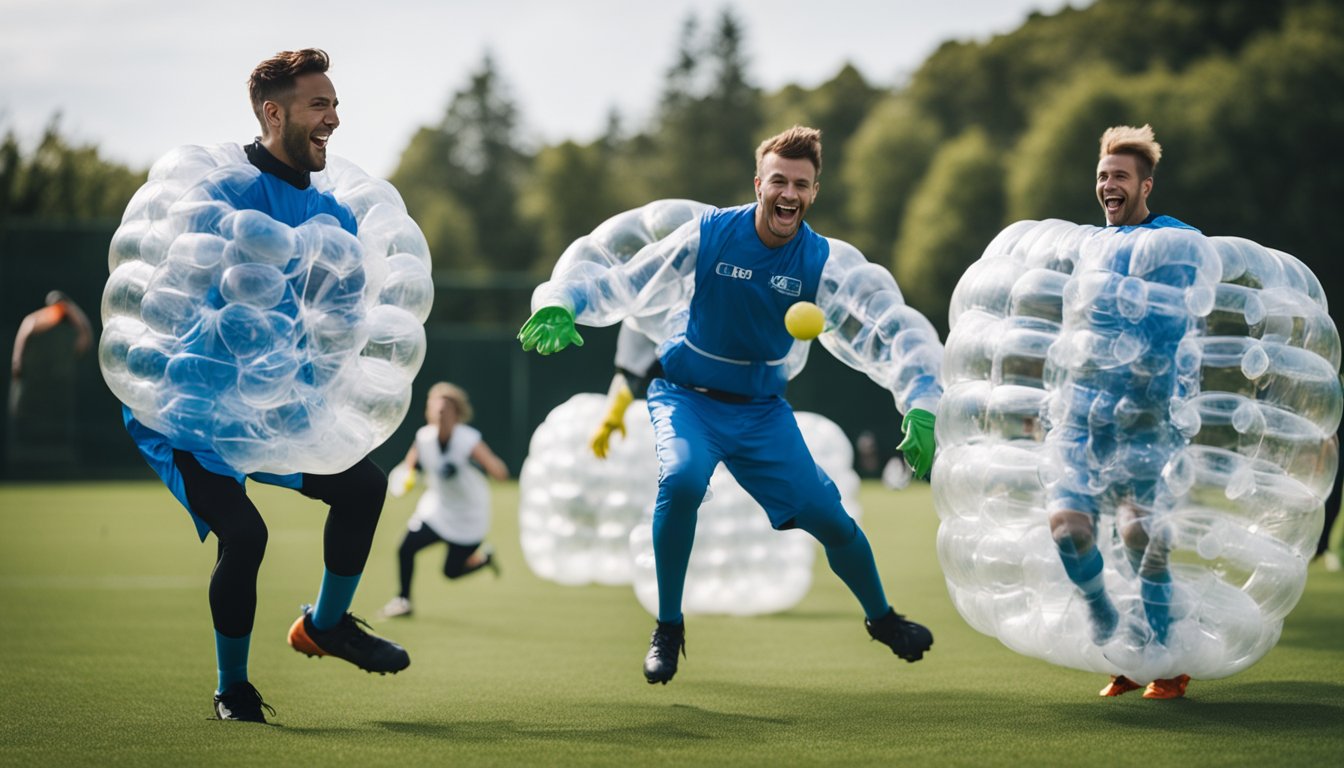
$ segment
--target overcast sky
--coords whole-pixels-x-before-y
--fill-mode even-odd
[[[521,111],[525,136],[534,143],[598,137],[612,108],[619,109],[627,127],[639,127],[650,115],[675,52],[682,22],[694,11],[706,26],[730,6],[745,27],[749,72],[755,84],[771,90],[790,83],[815,87],[851,61],[873,84],[894,85],[908,75],[945,39],[980,40],[1015,29],[1033,9],[1048,13],[1088,0],[731,0],[481,0],[404,0],[303,2],[243,0],[205,4],[175,0],[0,0],[0,129],[16,129],[29,149],[54,112],[62,113],[62,131],[80,141],[97,143],[107,157],[142,168],[175,145],[249,140],[258,130],[247,101],[245,81],[253,65],[279,50],[318,46],[330,52],[342,122],[330,149],[378,175],[389,175],[415,129],[439,121],[452,94],[462,88],[487,51],[492,54]]]

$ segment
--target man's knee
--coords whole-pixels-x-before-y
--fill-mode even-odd
[[[857,524],[844,510],[842,506],[837,506],[824,510],[816,509],[806,510],[780,526],[780,530],[795,527],[809,533],[827,548],[846,545],[853,541],[857,534],[858,528]]]
[[[225,532],[215,531],[224,554],[235,562],[250,562],[259,566],[263,559],[268,541],[268,530],[260,515],[232,521]]]
[[[708,480],[699,472],[673,470],[662,475],[659,481],[659,494],[673,509],[698,508],[703,500],[708,486]]]
[[[318,499],[330,505],[369,507],[380,512],[387,490],[387,476],[371,459],[365,458],[348,469],[336,475],[305,475],[302,491],[305,495]]]
[[[1069,510],[1063,510],[1051,514],[1050,519],[1051,534],[1057,546],[1062,548],[1071,547],[1074,553],[1081,554],[1091,549],[1094,545],[1094,535],[1092,518],[1090,514]]]

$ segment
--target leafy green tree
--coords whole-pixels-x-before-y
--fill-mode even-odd
[[[451,136],[433,128],[421,128],[412,138],[402,155],[399,166],[391,180],[402,195],[409,213],[417,222],[427,238],[435,271],[489,269],[490,265],[481,253],[475,223],[469,211],[452,191],[450,180],[454,169],[444,161],[450,156]]]
[[[869,84],[855,67],[846,63],[835,76],[815,89],[805,89],[793,84],[767,97],[764,104],[765,119],[761,139],[797,123],[821,129],[823,137],[823,171],[821,203],[809,212],[810,224],[819,231],[847,238],[849,229],[846,213],[849,208],[850,189],[841,177],[840,171],[845,165],[850,141],[874,106],[882,97],[884,91]]]
[[[972,128],[940,148],[906,213],[901,236],[894,250],[894,273],[908,303],[928,316],[943,336],[947,331],[947,307],[957,282],[968,267],[980,257],[985,247],[1000,230],[1003,223],[1003,176],[1004,162],[982,129]]]
[[[1290,12],[1278,34],[1265,35],[1248,44],[1231,67],[1219,69],[1184,89],[1190,94],[1203,94],[1203,101],[1194,103],[1199,132],[1190,143],[1191,166],[1180,186],[1194,223],[1208,233],[1240,235],[1295,255],[1309,265],[1325,287],[1337,317],[1344,300],[1344,267],[1337,254],[1344,237],[1344,224],[1336,209],[1344,196],[1344,156],[1335,150],[1344,131],[1344,10],[1327,3],[1305,3]]]
[[[1011,152],[1005,168],[1007,175],[1007,220],[1058,218],[1079,223],[1104,224],[1095,195],[1094,172],[1098,162],[1100,136],[1107,127],[1120,124],[1142,125],[1153,120],[1136,109],[1131,95],[1139,84],[1100,66],[1083,71],[1069,84],[1039,106],[1028,128]]]
[[[522,218],[518,208],[518,196],[530,170],[531,159],[519,140],[519,112],[491,57],[487,53],[464,89],[455,93],[439,125],[421,129],[412,140],[391,180],[401,189],[413,216],[420,216],[432,208],[441,212],[448,206],[460,206],[471,225],[471,236],[465,236],[464,228],[452,222],[444,228],[463,235],[448,247],[459,248],[473,242],[480,251],[476,259],[466,259],[454,253],[448,262],[457,265],[482,262],[497,270],[525,270],[537,257],[535,234]],[[427,221],[422,227],[434,228],[438,225]]]
[[[74,145],[61,134],[58,115],[51,119],[34,151],[25,157],[16,135],[11,129],[0,144],[0,218],[64,218],[75,219],[118,218],[137,189],[144,183],[147,174],[104,159],[95,145]]]
[[[542,256],[536,267],[546,274],[557,258],[574,239],[589,232],[604,220],[625,208],[609,193],[612,155],[602,140],[586,146],[568,142],[542,149],[535,161],[533,178],[524,191],[521,202],[523,215],[538,230]]]
[[[876,104],[845,147],[846,155],[843,166],[834,169],[846,191],[847,216],[850,226],[844,237],[868,255],[888,254],[900,234],[905,211],[926,171],[942,137],[935,122],[918,111],[910,101],[900,97],[889,97]]]
[[[1257,35],[1280,24],[1288,8],[1304,0],[1225,0],[1215,3],[1193,3],[1176,0],[1101,0],[1083,9],[1066,8],[1050,17],[1034,12],[1018,30],[980,42],[948,41],[923,63],[912,78],[907,94],[951,136],[970,125],[980,125],[998,140],[1005,143],[1023,130],[1038,98],[1069,81],[1077,68],[1103,64],[1121,73],[1140,73],[1157,67],[1179,72],[1206,57],[1238,50]]]
[[[656,197],[687,197],[726,207],[750,200],[756,136],[762,123],[760,90],[748,81],[743,46],[743,28],[731,11],[725,9],[707,40],[701,41],[695,16],[688,17],[683,27],[677,60],[668,73],[656,125],[651,131]]]

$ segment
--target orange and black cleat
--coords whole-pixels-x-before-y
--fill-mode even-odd
[[[367,623],[347,612],[335,626],[326,630],[319,630],[312,624],[312,611],[310,606],[304,605],[302,614],[291,627],[288,636],[288,642],[295,650],[310,657],[333,656],[344,659],[369,672],[396,673],[406,668],[410,663],[408,654],[400,645],[376,636],[366,631]]]

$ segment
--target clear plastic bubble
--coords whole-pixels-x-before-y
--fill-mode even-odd
[[[607,459],[596,459],[588,445],[591,434],[606,413],[606,398],[595,394],[579,394],[554,409],[534,433],[520,477],[520,538],[529,567],[540,577],[564,584],[633,584],[639,601],[651,612],[656,612],[657,588],[654,580],[651,517],[657,490],[658,466],[645,402],[635,401],[625,412],[626,436],[613,435]],[[731,477],[727,470],[720,466],[702,503],[683,604],[685,612],[755,614],[783,610],[796,604],[809,590],[816,546],[813,539],[800,531],[772,531],[766,514]],[[815,414],[797,413],[799,425],[816,460],[835,481],[848,511],[857,515],[858,475],[852,470],[853,450],[839,426]]]
[[[348,192],[362,237],[367,213],[370,242],[398,245],[398,254],[373,253],[329,214],[316,215],[295,229],[252,208],[235,209],[235,201],[246,200],[262,176],[237,145],[177,148],[153,165],[148,182],[132,199],[109,249],[110,276],[103,297],[104,328],[99,357],[105,381],[141,423],[166,435],[176,448],[214,451],[238,471],[339,473],[391,435],[409,408],[410,384],[425,356],[424,320],[432,303],[433,281],[427,279],[428,249],[394,189],[343,160],[330,157],[329,172],[313,175],[314,186],[344,202]],[[417,273],[402,263],[409,259],[422,269]],[[389,274],[399,277],[387,290]]]
[[[379,303],[399,307],[411,313],[422,324],[428,317],[432,307],[434,287],[432,275],[418,257],[407,253],[395,253],[387,259],[388,274],[381,287],[379,294]]]
[[[955,289],[944,369],[948,386],[938,408],[939,463],[934,475],[934,499],[941,521],[937,548],[954,604],[970,624],[1020,652],[1068,666],[1149,680],[1183,673],[1205,678],[1227,676],[1254,663],[1277,642],[1283,620],[1303,592],[1306,560],[1321,530],[1321,505],[1339,461],[1335,433],[1344,405],[1338,377],[1339,337],[1325,310],[1319,283],[1296,259],[1238,238],[1206,238],[1190,230],[1101,230],[1058,222],[1019,222],[1001,233]],[[1105,591],[1122,617],[1109,636],[1096,636],[1087,602],[1069,577],[1052,534],[1051,514],[1071,509],[1093,515]]]

